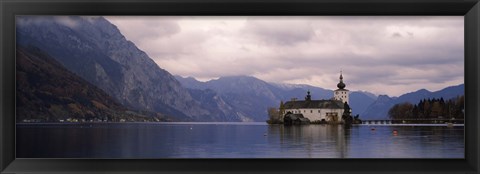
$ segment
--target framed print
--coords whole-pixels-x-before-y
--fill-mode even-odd
[[[149,1],[79,2],[8,1],[1,4],[2,14],[2,119],[2,157],[0,163],[3,172],[158,172],[279,172],[395,172],[416,173],[429,172],[478,173],[478,46],[479,10],[478,1],[408,2],[404,1],[374,2],[287,1],[203,2],[188,1],[176,2]]]

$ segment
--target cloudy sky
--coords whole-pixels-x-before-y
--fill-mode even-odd
[[[190,76],[202,81],[213,79],[223,76],[250,75],[269,82],[284,83],[306,84],[334,90],[338,81],[339,74],[342,70],[347,89],[367,91],[377,94],[385,94],[396,96],[423,88],[433,91],[449,86],[464,83],[464,25],[463,16],[441,17],[367,17],[326,16],[298,17],[260,17],[256,16],[242,17],[157,17],[105,17],[111,22],[116,25],[125,36],[143,50],[162,68],[175,75]]]

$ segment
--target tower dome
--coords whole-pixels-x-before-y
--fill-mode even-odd
[[[308,89],[307,94],[305,98],[305,101],[311,101],[311,97],[310,92]]]
[[[340,81],[337,85],[337,86],[339,89],[343,89],[347,86],[343,83],[343,78],[342,73],[341,71],[340,77]]]

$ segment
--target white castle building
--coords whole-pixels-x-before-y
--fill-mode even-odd
[[[308,91],[305,100],[294,100],[286,102],[283,106],[284,110],[280,112],[284,115],[289,112],[295,114],[302,114],[306,118],[313,122],[318,121],[337,122],[341,121],[341,116],[343,115],[345,103],[349,104],[349,90],[345,89],[346,86],[343,82],[343,77],[341,72],[340,77],[340,81],[337,85],[338,89],[334,90],[334,98],[329,100],[312,100],[311,98],[310,91]]]

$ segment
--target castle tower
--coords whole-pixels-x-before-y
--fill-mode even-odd
[[[310,92],[308,89],[307,94],[305,98],[305,101],[311,101],[311,97]]]
[[[334,99],[337,100],[341,100],[343,103],[347,102],[345,103],[349,104],[349,90],[345,89],[346,85],[343,82],[343,76],[341,71],[340,77],[340,81],[337,85],[338,89],[334,90]]]

